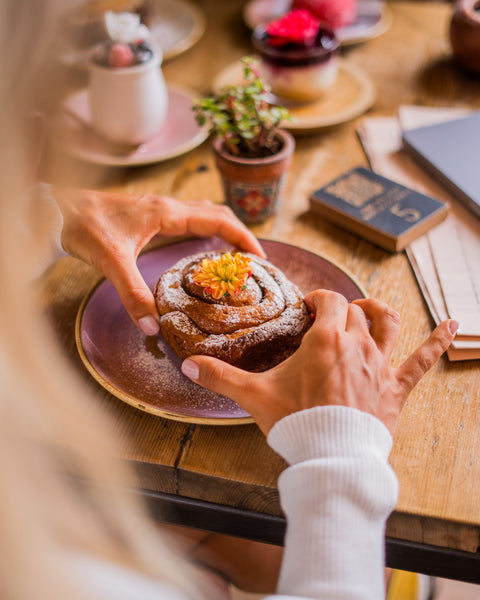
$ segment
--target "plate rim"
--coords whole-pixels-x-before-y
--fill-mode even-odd
[[[393,13],[390,8],[384,2],[382,8],[382,13],[379,20],[368,34],[360,36],[355,36],[343,38],[339,35],[340,47],[355,45],[374,39],[387,31],[390,27],[393,21]],[[259,0],[249,0],[244,5],[242,9],[242,18],[247,28],[252,31],[255,27],[250,18],[249,13],[253,4]]]
[[[106,391],[119,400],[145,413],[175,421],[192,424],[222,426],[234,426],[256,423],[252,416],[225,418],[221,417],[217,418],[186,416],[170,411],[150,406],[129,394],[118,389],[114,386],[97,371],[90,361],[82,344],[82,323],[87,305],[94,293],[103,282],[107,281],[107,277],[100,277],[86,293],[77,311],[75,322],[75,342],[78,353],[84,366],[96,382],[100,384]],[[267,241],[295,248],[311,254],[334,266],[351,280],[361,292],[364,298],[368,296],[363,286],[350,271],[334,261],[315,252],[290,243],[268,238],[259,238],[259,242]],[[189,238],[160,244],[141,253],[139,257],[168,246],[196,240],[208,240],[214,238]]]
[[[171,0],[171,4],[178,8],[188,11],[192,17],[193,23],[192,30],[180,41],[173,45],[170,49],[162,50],[162,64],[165,62],[182,54],[194,46],[201,38],[205,32],[207,23],[207,18],[205,13],[200,6],[196,5],[190,0]],[[58,56],[59,63],[65,66],[83,71],[86,70],[86,66],[85,57],[92,51],[93,46],[85,50],[70,48],[63,48]],[[156,4],[165,0],[155,0]]]
[[[228,418],[213,418],[188,416],[148,405],[131,395],[118,389],[114,386],[97,371],[90,361],[83,346],[81,334],[82,334],[82,322],[86,307],[89,301],[97,289],[107,278],[102,277],[88,291],[78,309],[75,321],[75,341],[78,352],[84,366],[90,374],[106,391],[119,400],[145,413],[161,417],[167,419],[191,424],[214,425],[222,426],[225,425],[235,425],[250,424],[255,422],[252,416]]]
[[[384,2],[383,5],[381,18],[378,23],[374,26],[372,31],[367,36],[360,36],[342,39],[340,43],[341,46],[350,46],[360,44],[374,39],[386,33],[390,28],[393,22],[393,13],[391,8]]]
[[[131,167],[144,166],[158,163],[173,159],[186,153],[200,146],[209,137],[208,126],[205,125],[199,129],[197,133],[188,141],[178,145],[175,150],[156,158],[142,158],[141,154],[133,160],[127,156],[123,157],[104,153],[92,152],[86,152],[74,144],[60,142],[61,146],[73,157],[88,163],[102,166],[119,167]],[[191,100],[198,99],[200,96],[199,92],[187,86],[167,82],[167,90],[187,97]],[[86,93],[87,88],[85,87],[71,94],[65,99],[64,104],[73,98]]]
[[[189,0],[174,0],[173,4],[180,6],[186,9],[191,13],[194,23],[192,30],[185,38],[169,51],[163,51],[163,60],[166,61],[179,55],[185,52],[196,44],[201,38],[205,32],[207,21],[206,15],[202,9]]]

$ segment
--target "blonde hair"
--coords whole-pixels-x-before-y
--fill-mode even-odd
[[[112,428],[59,350],[50,327],[39,313],[30,279],[32,259],[37,253],[45,231],[37,231],[35,237],[27,240],[20,235],[30,216],[30,204],[25,188],[31,157],[25,136],[24,125],[29,100],[34,92],[49,36],[53,3],[46,0],[4,0],[0,3],[0,43],[2,74],[0,81],[0,127],[2,138],[0,149],[0,386],[0,471],[1,475],[0,510],[0,598],[5,599],[86,598],[68,563],[75,554],[91,554],[134,569],[186,590],[189,578],[170,547],[160,542],[145,510],[129,490],[136,483],[119,460]]]

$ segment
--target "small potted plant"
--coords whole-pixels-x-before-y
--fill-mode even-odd
[[[262,222],[275,213],[287,171],[290,165],[295,145],[293,136],[287,131],[280,128],[281,122],[290,118],[288,111],[282,107],[271,104],[268,87],[261,78],[255,59],[245,57],[243,61],[245,82],[241,85],[232,85],[224,87],[216,95],[200,99],[194,103],[193,108],[197,120],[200,125],[210,124],[209,132],[214,135],[213,146],[217,167],[221,174],[226,200],[238,217],[249,224]]]

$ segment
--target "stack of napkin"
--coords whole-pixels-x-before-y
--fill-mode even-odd
[[[433,319],[437,324],[447,318],[456,319],[460,325],[456,338],[447,353],[450,360],[480,359],[480,221],[419,166],[402,148],[401,131],[465,116],[469,112],[462,109],[450,109],[409,106],[402,106],[397,117],[374,117],[365,119],[357,130],[372,169],[379,174],[394,180],[420,192],[448,202],[451,207],[446,220],[410,244],[406,249],[407,255]]]

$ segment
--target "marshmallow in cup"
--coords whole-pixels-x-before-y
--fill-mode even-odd
[[[161,69],[162,55],[160,49],[155,49],[149,61],[140,64],[122,67],[113,67],[98,63],[91,59],[89,66],[89,97],[91,126],[100,135],[114,142],[126,144],[139,144],[147,141],[158,134],[166,118],[168,106],[168,92]],[[119,43],[129,43],[139,39],[145,39],[148,35],[148,30],[141,24],[137,15],[126,13],[106,13],[105,18],[106,28],[112,40]]]

